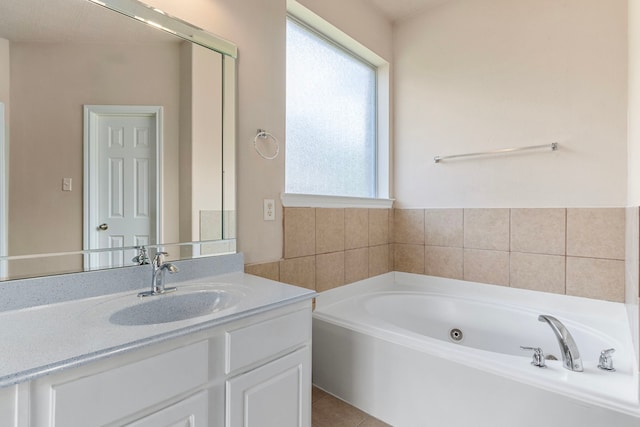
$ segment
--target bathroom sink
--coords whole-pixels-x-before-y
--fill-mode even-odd
[[[138,325],[148,325],[174,322],[212,314],[233,306],[237,303],[238,296],[224,290],[202,290],[182,292],[179,289],[176,293],[146,297],[136,304],[119,310],[113,313],[109,319],[112,324],[133,326]]]

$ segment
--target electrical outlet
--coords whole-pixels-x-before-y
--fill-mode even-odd
[[[264,199],[263,210],[263,217],[265,221],[274,221],[275,219],[275,203],[273,199]]]
[[[63,178],[62,189],[62,191],[72,191],[72,178]]]

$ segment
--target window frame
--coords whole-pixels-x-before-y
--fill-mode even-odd
[[[361,207],[384,208],[389,207],[393,201],[390,197],[390,100],[389,63],[378,55],[320,17],[316,15],[296,2],[289,2],[286,20],[290,19],[323,40],[371,68],[374,72],[375,79],[374,122],[375,130],[374,151],[373,155],[375,168],[374,187],[375,196],[371,198],[363,197],[316,195],[289,193],[284,193],[280,196],[284,207],[306,206],[313,207]]]

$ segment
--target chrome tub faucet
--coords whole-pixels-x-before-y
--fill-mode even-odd
[[[175,273],[180,270],[173,264],[164,261],[164,256],[169,254],[165,252],[159,252],[155,254],[152,263],[152,281],[151,290],[139,293],[138,296],[143,297],[163,294],[176,291],[176,287],[165,288],[164,282],[165,270],[171,273]]]
[[[578,348],[571,334],[561,321],[554,317],[549,315],[539,315],[538,320],[541,322],[546,322],[551,328],[556,336],[561,352],[564,369],[565,368],[572,371],[581,372],[583,371],[583,367]]]

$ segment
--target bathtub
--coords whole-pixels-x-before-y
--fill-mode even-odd
[[[621,304],[426,276],[394,272],[324,292],[318,296],[313,319],[313,381],[315,385],[393,426],[427,427],[484,426],[498,427],[529,426],[640,426],[640,417],[638,372],[625,305]],[[562,321],[577,342],[584,368],[584,372],[573,372],[563,368],[558,342],[548,324],[537,321],[540,314],[552,315]],[[554,355],[559,360],[547,360],[545,369],[531,365],[532,352],[523,350],[519,346],[541,347],[546,355]],[[613,355],[615,372],[608,372],[597,368],[600,351],[610,348],[617,349]]]

